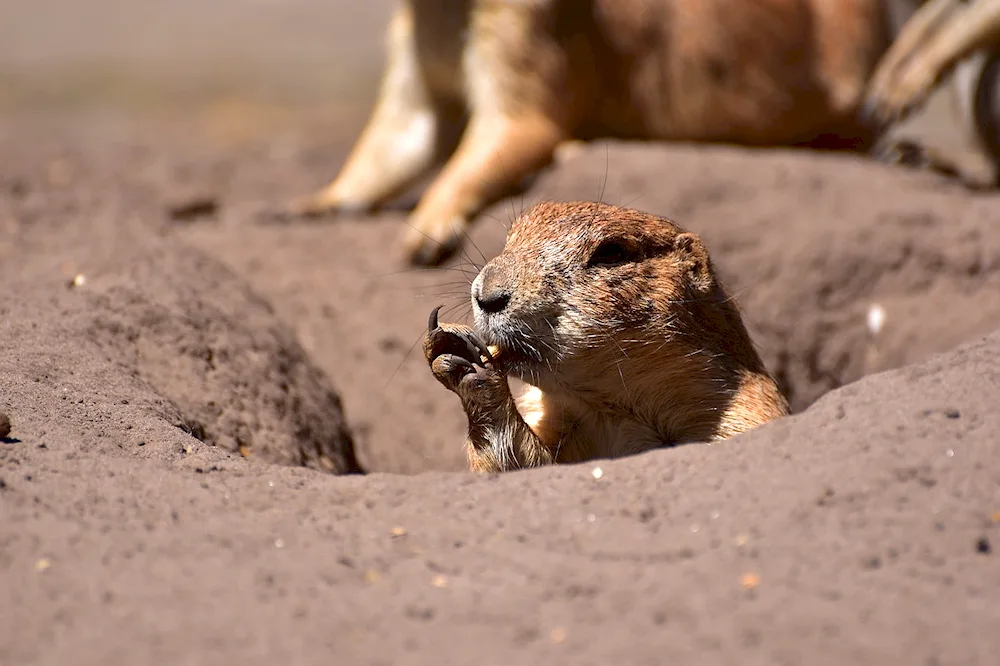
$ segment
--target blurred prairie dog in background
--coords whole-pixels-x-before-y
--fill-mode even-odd
[[[900,0],[401,0],[389,24],[387,62],[374,111],[337,178],[319,192],[291,204],[293,215],[372,211],[407,189],[437,165],[444,165],[411,212],[402,242],[411,263],[433,266],[459,249],[469,224],[478,213],[552,161],[559,145],[574,139],[614,138],[724,142],[748,145],[806,145],[866,149],[874,136],[858,114],[870,75],[895,34],[894,17],[911,15],[920,2]]]

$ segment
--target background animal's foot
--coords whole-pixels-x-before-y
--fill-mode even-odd
[[[333,196],[326,190],[322,190],[316,193],[302,197],[298,197],[288,202],[274,215],[285,220],[334,216],[361,215],[371,212],[372,206],[359,202],[345,201],[338,197]]]
[[[873,156],[877,161],[888,164],[904,166],[916,169],[927,169],[935,165],[935,157],[933,151],[925,145],[913,140],[904,138],[894,138],[881,141],[875,146],[872,152]]]
[[[413,218],[403,238],[403,245],[408,261],[414,266],[438,266],[450,258],[461,249],[463,237],[467,224],[462,218],[456,218],[452,221],[441,223],[428,223],[425,218]]]
[[[474,400],[477,394],[488,389],[495,380],[503,380],[503,376],[493,366],[493,358],[488,348],[471,327],[459,324],[439,324],[438,319],[439,306],[433,310],[429,318],[428,329],[424,344],[424,353],[432,372],[441,384],[461,397],[463,401]]]
[[[987,160],[958,151],[947,151],[921,143],[914,140],[900,137],[883,139],[873,150],[873,158],[883,163],[936,173],[952,178],[971,190],[988,190],[998,187],[998,166]]]
[[[873,86],[869,92],[862,108],[862,117],[867,124],[877,128],[884,128],[899,122],[906,118],[925,102],[937,83],[937,74],[921,67],[909,67],[899,76],[886,84]]]

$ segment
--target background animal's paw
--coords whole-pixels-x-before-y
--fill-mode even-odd
[[[903,138],[887,138],[877,143],[872,150],[872,155],[877,161],[887,164],[903,166],[920,169],[929,167],[932,160],[929,149],[924,145],[914,140]]]
[[[884,85],[872,87],[862,108],[862,117],[869,124],[878,128],[884,128],[904,120],[926,100],[937,82],[935,77],[923,68],[908,68],[899,76]]]
[[[271,215],[275,218],[284,220],[325,217],[356,215],[366,214],[372,210],[370,206],[357,202],[342,201],[323,191],[314,194],[293,199]]]
[[[477,379],[484,380],[496,372],[492,367],[492,357],[489,350],[475,332],[468,326],[457,324],[439,324],[438,319],[439,306],[433,310],[429,318],[428,329],[424,342],[424,353],[434,375],[441,383],[451,390],[459,393],[462,383],[476,383]]]
[[[416,266],[438,266],[454,255],[461,247],[465,223],[455,223],[429,224],[414,220],[410,225],[403,238],[404,251],[410,263]]]

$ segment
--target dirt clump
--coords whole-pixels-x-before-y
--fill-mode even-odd
[[[137,410],[166,422],[206,444],[271,463],[300,465],[337,473],[360,471],[341,402],[329,379],[308,358],[291,331],[241,279],[214,258],[169,238],[136,246],[114,266],[77,276],[61,289],[53,283],[15,287],[5,304],[0,347],[0,375],[25,437],[40,435],[52,421],[63,422],[75,411],[88,414],[86,431],[116,447],[155,446],[154,438],[135,433],[130,422]],[[33,386],[29,397],[10,389],[14,385]]]

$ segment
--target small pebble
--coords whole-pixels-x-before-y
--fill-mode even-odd
[[[434,577],[431,582],[434,587],[440,588],[444,588],[448,586],[448,581],[446,577],[439,574]]]
[[[196,196],[185,200],[174,203],[168,206],[167,213],[170,218],[175,221],[192,221],[204,217],[209,217],[215,215],[219,209],[219,204],[216,198],[212,196]]]
[[[401,537],[407,535],[407,530],[403,527],[397,526],[392,528],[391,533],[392,537]]]
[[[759,585],[760,581],[760,577],[756,574],[752,573],[745,573],[741,578],[741,583],[744,589],[751,590],[755,588]]]
[[[983,536],[978,539],[976,543],[976,552],[980,554],[989,554],[992,552],[992,548],[990,542],[987,537]]]
[[[877,303],[870,306],[867,315],[867,326],[869,333],[873,336],[877,335],[881,330],[885,322],[886,316],[884,308]]]
[[[598,467],[594,467],[596,468],[593,468],[592,473],[593,478],[597,479],[601,479],[603,476],[603,472],[602,468]]]
[[[47,558],[42,558],[37,560],[35,564],[35,570],[41,572],[46,570],[51,567],[51,561]]]
[[[11,424],[9,416],[4,412],[0,412],[0,439],[7,438],[11,431]]]

